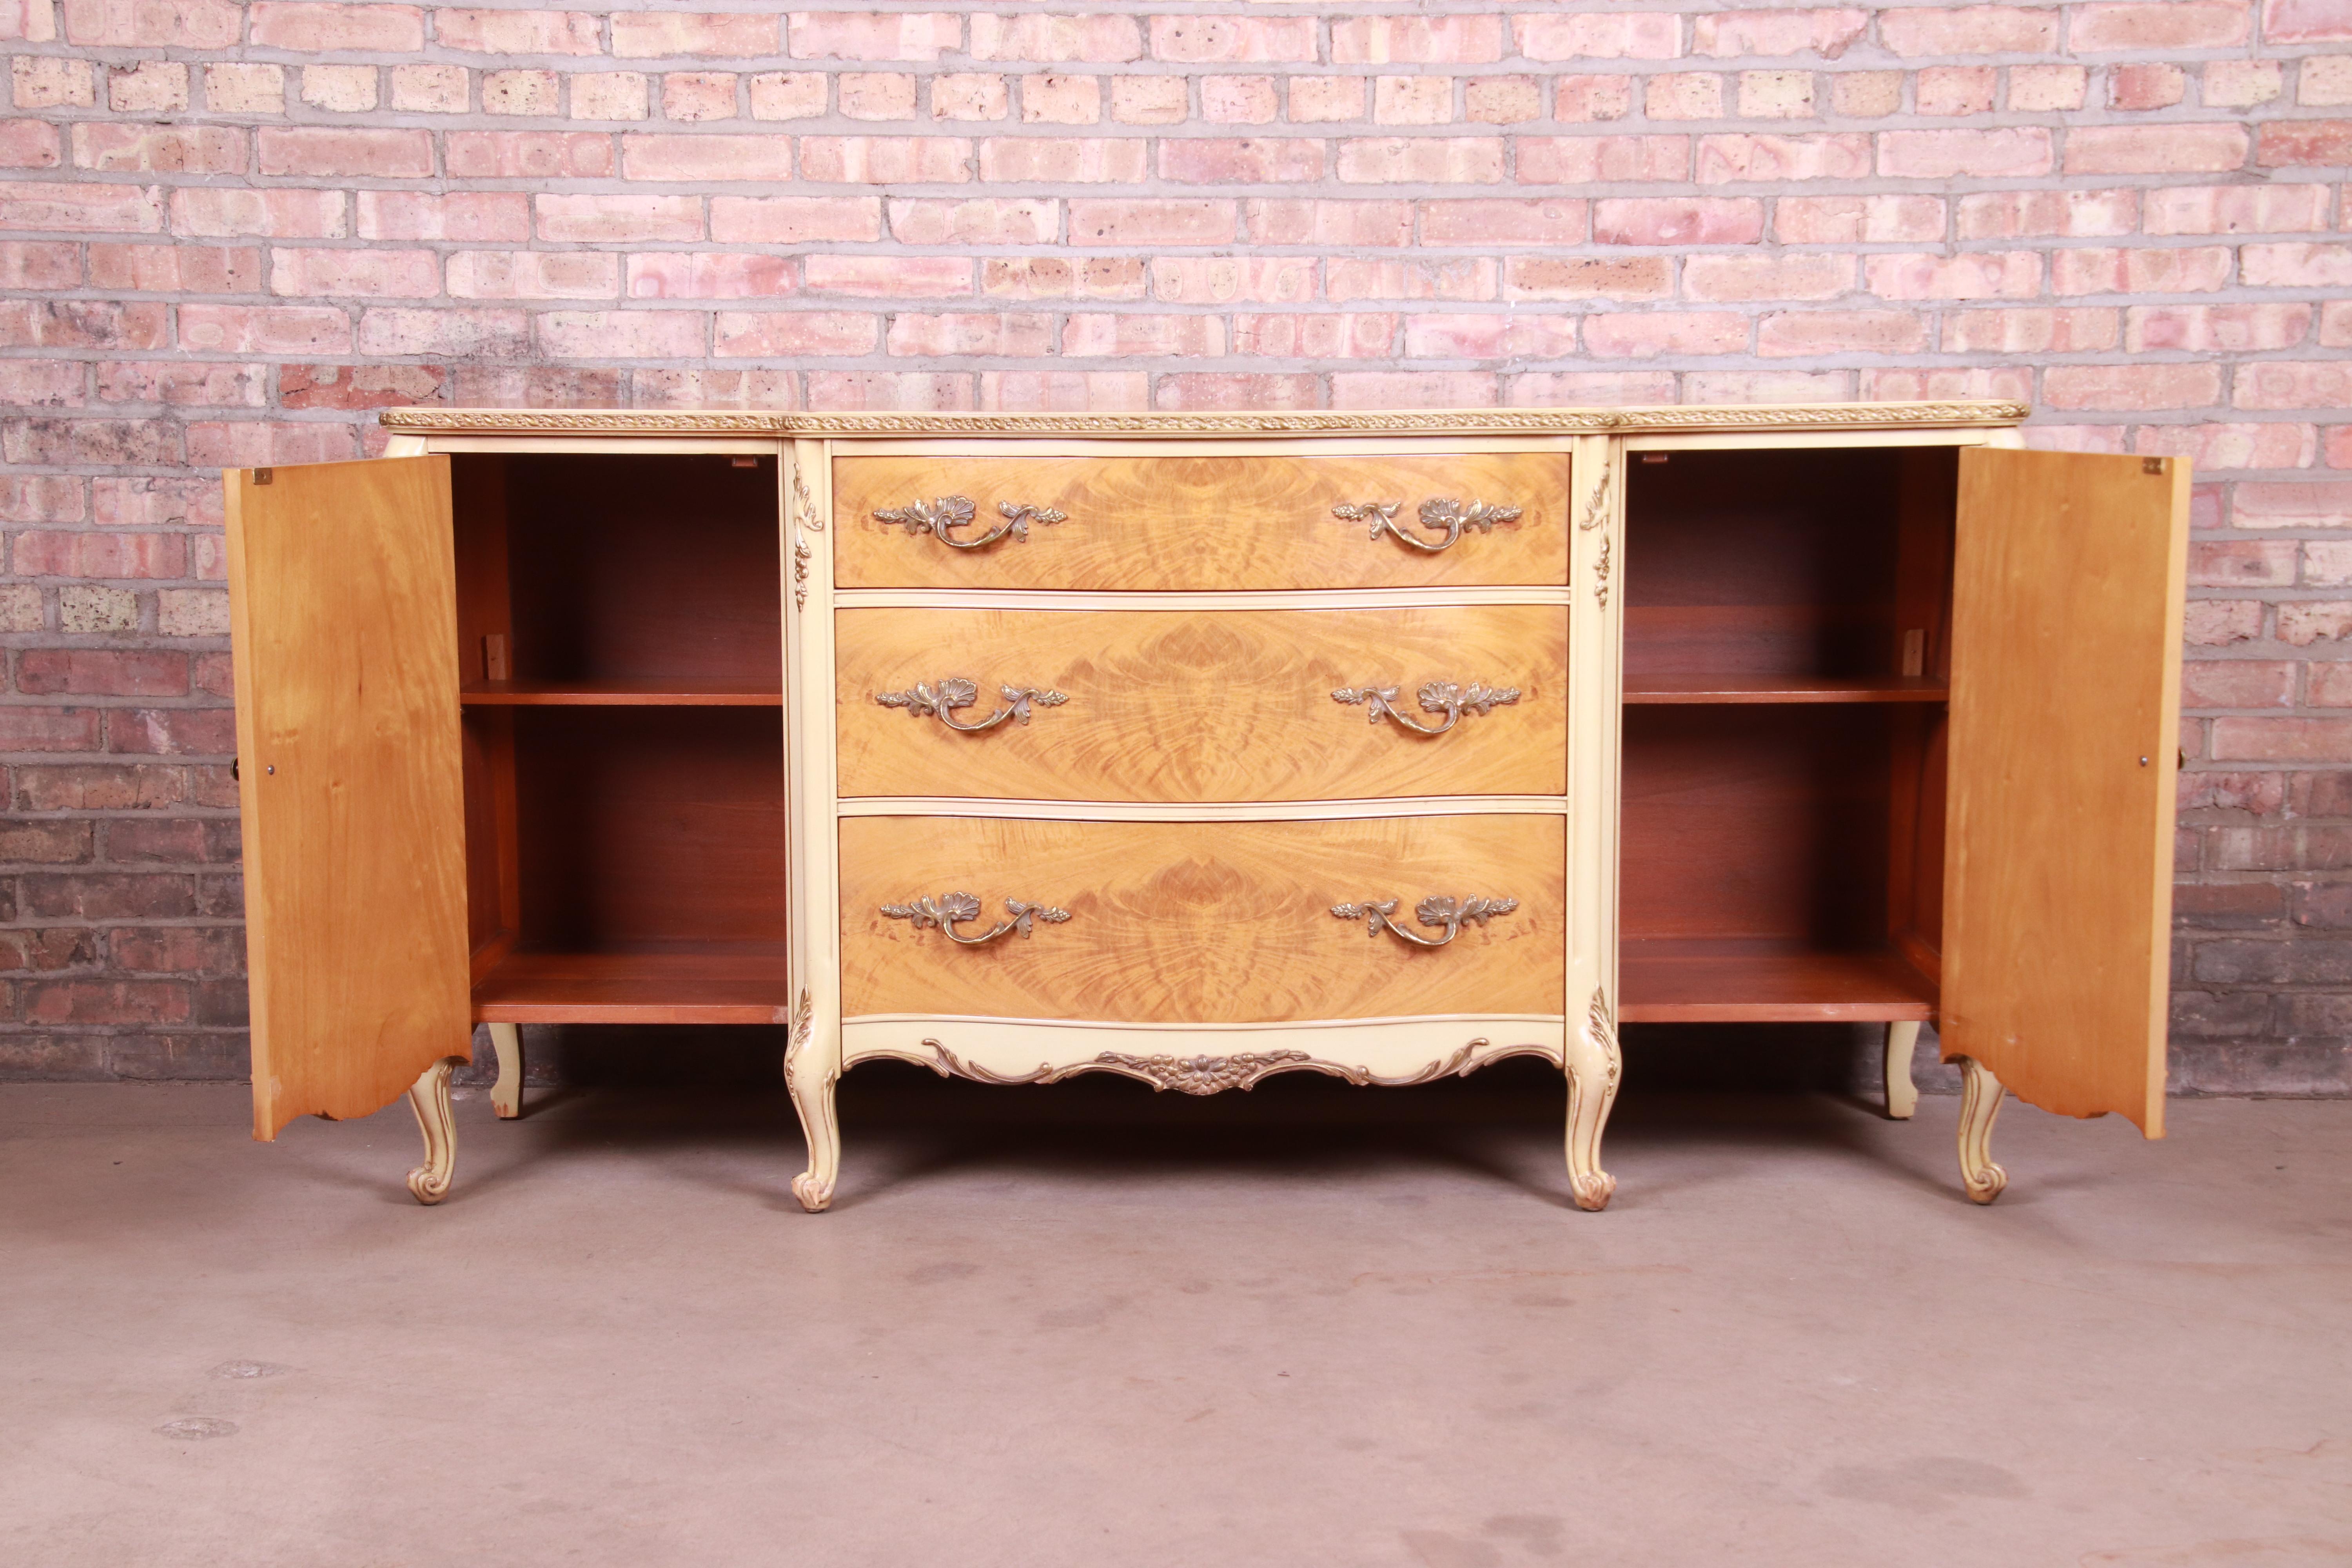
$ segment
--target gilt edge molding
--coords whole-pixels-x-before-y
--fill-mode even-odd
[[[1466,437],[1692,430],[1794,430],[1854,427],[1982,427],[2015,425],[2030,416],[2030,405],[2003,400],[1769,405],[1764,405],[1342,412],[1020,414],[918,412],[662,411],[400,407],[382,411],[379,423],[390,430],[431,434],[565,434],[615,436],[848,437],[1425,435]]]

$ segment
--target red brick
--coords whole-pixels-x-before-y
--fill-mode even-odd
[[[620,258],[613,254],[580,251],[455,251],[446,258],[446,292],[455,299],[525,299],[611,300],[619,296]]]
[[[1042,62],[1128,63],[1142,58],[1145,51],[1142,30],[1136,17],[1116,15],[1087,16],[1020,15],[984,12],[972,15],[970,53],[974,59]]]
[[[1497,379],[1490,371],[1425,371],[1337,372],[1331,374],[1331,407],[1347,409],[1458,408],[1493,406],[1497,403]]]
[[[248,8],[249,43],[256,47],[303,52],[360,52],[415,54],[423,48],[424,32],[421,10],[404,5],[339,3],[310,3],[306,0],[256,0]]]
[[[1607,198],[1593,205],[1593,242],[1603,245],[1675,246],[1756,243],[1762,237],[1763,204],[1752,198],[1706,197]]]
[[[2051,173],[2054,164],[2051,132],[2039,126],[1989,130],[1887,131],[1878,133],[1878,173],[1888,177],[1943,179],[2036,176]],[[2137,136],[2143,128],[2133,127],[2128,133]],[[2077,138],[2084,133],[2079,128],[2069,134]]]
[[[246,944],[242,929],[231,927],[117,927],[105,931],[108,956],[113,968],[129,973],[243,973]]]
[[[101,710],[7,705],[0,707],[0,752],[55,752],[98,750]]]
[[[205,352],[275,354],[349,352],[352,342],[350,320],[344,311],[328,307],[269,307],[191,303],[179,307],[179,342],[182,347]]]
[[[1808,53],[1835,60],[1866,34],[1872,13],[1858,7],[1843,8],[1703,12],[1693,16],[1693,53],[1711,58],[1789,57]]]
[[[1686,355],[1737,353],[1748,347],[1748,324],[1745,318],[1727,312],[1649,312],[1628,311],[1588,316],[1583,331],[1588,351],[1599,358],[1650,358],[1660,354]]]
[[[1058,236],[1059,205],[1051,199],[1008,197],[974,197],[971,198],[899,198],[888,203],[888,219],[892,237],[903,245],[1051,245]]]
[[[61,821],[10,821],[0,818],[0,862],[58,865],[88,862],[92,857],[94,837],[90,823]]]
[[[26,912],[38,919],[182,919],[196,912],[194,879],[186,876],[126,873],[30,874],[22,879]]]
[[[710,202],[710,237],[718,243],[784,244],[872,241],[880,238],[882,205],[879,197],[848,196],[741,197],[715,195]]]
[[[934,314],[903,312],[892,317],[886,342],[887,353],[898,357],[948,357],[982,355],[992,357],[1035,357],[1049,354],[1053,348],[1053,317],[1040,313],[997,313],[974,311]]]
[[[2132,449],[2139,453],[2189,457],[2200,474],[2209,470],[2253,468],[2263,468],[2308,467],[2314,459],[2316,442],[2313,426],[2295,422],[2267,421],[2145,426],[2136,431]]]
[[[2189,547],[2189,581],[2191,586],[2238,587],[2290,587],[2295,583],[2298,545],[2290,541],[2192,541]]]
[[[480,242],[524,242],[530,237],[530,197],[523,192],[481,192],[442,195],[410,191],[363,190],[356,194],[356,226],[359,237],[365,239]]]
[[[2352,525],[2352,480],[2305,480],[2238,484],[2233,489],[2232,525],[2241,528],[2343,529]]]
[[[1780,196],[1775,203],[1775,235],[1781,242],[1793,244],[1913,243],[1939,240],[1945,237],[1948,215],[1946,200],[1935,196],[1904,195],[1891,195]]]
[[[2137,224],[2139,192],[2128,189],[2081,189],[2072,190],[1985,192],[1961,196],[1957,212],[1958,237],[1969,239],[2039,237],[2086,237],[2132,235]]]
[[[1299,184],[1318,181],[1324,173],[1323,142],[1305,138],[1258,138],[1245,139],[1169,138],[1160,142],[1160,172],[1161,178],[1179,183],[1266,183]],[[983,171],[985,174],[988,143],[983,148]]]
[[[1320,381],[1315,374],[1192,373],[1162,377],[1157,406],[1165,411],[1249,411],[1309,409],[1320,406]]]
[[[1183,63],[1224,63],[1315,60],[1317,54],[1316,22],[1308,16],[1151,16],[1149,25],[1150,49],[1153,58]]]
[[[2069,130],[2063,166],[2065,174],[2206,173],[2233,170],[2243,166],[2251,140],[2242,124],[2146,124],[2124,126],[2079,126]]]
[[[2312,409],[2333,413],[2352,405],[2352,362],[2263,362],[2236,365],[2233,374],[2231,402],[2241,409]]]
[[[1627,302],[1670,299],[1673,289],[1671,259],[1665,257],[1515,257],[1507,259],[1506,279],[1507,298],[1521,300],[1602,299]]]
[[[261,128],[257,133],[259,170],[263,174],[294,176],[420,178],[435,174],[432,135],[427,131],[305,126]],[[465,173],[457,168],[453,136],[452,174]]]
[[[1169,303],[1221,304],[1241,301],[1301,304],[1314,300],[1318,263],[1310,258],[1265,257],[1262,258],[1162,258],[1152,261],[1150,270],[1151,298]]]
[[[80,280],[80,257],[78,246],[66,242],[0,241],[0,289],[33,290],[60,289],[74,287]]]
[[[25,1017],[29,1024],[148,1024],[188,1022],[193,1015],[189,989],[182,984],[152,981],[37,981],[23,985]]]
[[[1337,304],[1367,300],[1437,300],[1461,301],[1490,300],[1498,297],[1498,267],[1490,258],[1332,258],[1325,264],[1325,298]]]
[[[161,233],[164,226],[163,192],[158,187],[114,184],[31,183],[0,182],[0,229],[110,233]]]
[[[621,310],[617,311],[548,311],[533,318],[534,339],[541,351],[555,357],[595,360],[700,357],[705,351],[708,318],[697,311]]]
[[[1341,144],[1337,172],[1340,182],[1353,184],[1430,183],[1433,184],[1495,183],[1505,179],[1505,145],[1501,139],[1435,137],[1404,138],[1364,137],[1346,139]]]
[[[649,240],[696,240],[702,237],[702,205],[699,197],[688,195],[541,195],[534,198],[535,219],[542,239],[578,243],[613,243]]]
[[[1856,268],[1853,257],[1813,254],[1748,256],[1711,254],[1691,256],[1683,262],[1684,296],[1693,300],[1730,301],[1820,300],[1834,298],[1853,289]]]
[[[1790,134],[1741,134],[1704,135],[1696,142],[1696,178],[1701,184],[1742,182],[1781,183],[1818,179],[1857,180],[1868,178],[1872,171],[1872,138],[1862,133]]]
[[[1936,67],[1920,70],[1916,78],[1915,100],[1918,114],[1954,117],[1989,112],[1993,109],[1999,73],[1993,67]]]
[[[1632,86],[1635,79],[1625,75],[1570,75],[1553,78],[1554,117],[1563,122],[1591,122],[1622,119],[1632,111]]]
[[[449,175],[454,178],[605,178],[614,174],[614,137],[597,132],[452,132],[446,136],[446,150]]]
[[[1421,236],[1423,246],[1459,246],[1483,248],[1499,246],[1572,246],[1583,243],[1589,230],[1590,203],[1580,198],[1540,198],[1445,200],[1421,203]]]
[[[224,468],[350,460],[359,456],[355,430],[349,424],[320,422],[285,423],[256,420],[192,422],[187,427],[188,462],[201,467]]]
[[[189,689],[187,658],[184,654],[154,651],[82,648],[25,649],[16,658],[16,689],[26,695],[95,695],[171,696],[186,695]]]
[[[22,575],[51,575],[104,579],[178,578],[186,575],[186,538],[178,534],[60,532],[26,531],[16,535],[12,561],[14,571]]]
[[[45,360],[0,359],[0,404],[20,406],[68,407],[84,405],[89,372],[85,363],[74,360]]]
[[[63,0],[66,39],[74,45],[115,47],[175,47],[204,50],[229,49],[237,47],[245,22],[244,8],[231,0]]]
[[[278,369],[280,406],[289,409],[321,408],[357,410],[439,402],[445,397],[448,371],[439,366],[397,364],[286,364]]]
[[[962,17],[950,13],[831,11],[789,13],[785,33],[790,54],[796,58],[840,58],[856,60],[932,62],[943,54],[959,51],[962,41]]]
[[[20,169],[58,167],[61,161],[61,150],[57,127],[37,120],[0,121],[0,167]]]
[[[2352,279],[2352,245],[2330,245],[2304,242],[2247,245],[2242,248],[2242,281],[2254,287],[2321,288],[2340,289]]]
[[[721,357],[775,357],[856,355],[873,353],[879,340],[878,320],[871,314],[846,311],[719,312],[714,321],[715,353]]]
[[[2334,719],[2225,717],[2212,721],[2211,756],[2218,761],[2352,761],[2352,720]]]
[[[286,297],[428,298],[440,292],[438,257],[432,251],[368,247],[330,248],[278,247],[272,252],[271,292]]]
[[[1617,58],[1665,59],[1675,58],[1680,49],[1680,17],[1669,13],[1566,14],[1562,15],[1522,14],[1512,17],[1518,53],[1541,61]]]
[[[1758,353],[1769,357],[1917,353],[1928,346],[1926,319],[1914,312],[1888,310],[1822,311],[1779,311],[1763,317],[1758,327]]]
[[[2263,0],[2263,36],[2270,43],[2352,41],[2352,5],[2346,0]]]
[[[1864,258],[1865,285],[1871,293],[1891,300],[1958,300],[2031,297],[2041,291],[2042,258],[2034,252],[1978,252],[1951,256],[1893,253],[1874,254]]]
[[[1217,355],[1225,352],[1223,324],[1220,317],[1206,315],[1077,314],[1066,318],[1061,353],[1071,358],[1107,355]]]
[[[974,379],[970,374],[812,370],[806,374],[810,408],[827,410],[961,410],[974,407]]]
[[[1689,174],[1691,156],[1689,137],[1612,135],[1550,138],[1522,137],[1517,142],[1517,172],[1520,184],[1585,184],[1602,182],[1683,182]]]
[[[1411,316],[1404,320],[1404,353],[1415,359],[1558,359],[1576,356],[1578,317],[1567,315],[1451,313]],[[1360,353],[1348,357],[1380,357],[1390,349],[1387,335],[1375,331],[1367,333]],[[1396,317],[1382,316],[1365,319],[1392,327]]]
[[[2145,363],[2135,365],[2053,365],[2045,370],[2042,380],[2044,405],[2056,409],[2153,410],[2203,407],[2220,401],[2221,386],[2221,366],[2210,363]]]
[[[789,181],[793,174],[791,140],[772,133],[753,135],[632,133],[622,136],[624,174],[629,179],[673,182]]]
[[[2128,110],[2149,110],[2180,104],[2186,94],[2186,73],[2178,66],[2163,63],[2120,64],[2111,70],[2109,79],[2109,103],[2115,109]]]
[[[80,480],[68,475],[0,475],[0,520],[11,521],[79,521],[83,514]]]
[[[1073,246],[1103,245],[1130,246],[1231,244],[1236,237],[1238,208],[1234,201],[1207,199],[1089,199],[1069,201],[1069,240]]]
[[[973,145],[970,139],[948,137],[901,137],[810,136],[800,139],[801,178],[812,182],[886,185],[914,183],[964,183],[971,179]]]
[[[1880,12],[1880,37],[1886,47],[1896,55],[1910,58],[1976,53],[2044,54],[2053,52],[2058,41],[2058,13],[2053,9],[1975,5],[1945,9],[1894,8]]]
[[[588,12],[442,9],[434,11],[435,41],[442,47],[458,52],[501,56],[526,55],[593,56],[602,52],[598,17]]]
[[[1431,16],[1402,16],[1339,17],[1331,24],[1332,62],[1339,65],[1407,63],[1464,64],[1493,62],[1503,58],[1505,40],[1502,16],[1466,15]]]
[[[632,299],[770,299],[789,297],[799,292],[799,264],[793,257],[700,251],[676,253],[631,253],[627,258],[626,293]]]
[[[2145,194],[2145,228],[2151,235],[2252,234],[2325,230],[2330,187],[2311,183],[2260,186],[2178,186],[2151,189]]]
[[[2077,307],[2061,309],[2030,308],[1953,311],[1945,317],[1942,347],[1947,353],[2021,354],[2049,354],[2108,352],[2116,348],[2118,339],[2118,313],[2115,309]]]
[[[264,365],[180,360],[164,362],[103,362],[99,367],[99,395],[102,401],[153,403],[192,406],[263,406],[267,401],[267,374]]]
[[[2158,294],[2211,291],[2227,288],[2232,258],[2227,247],[2168,248],[2119,248],[2088,247],[2061,249],[2053,253],[2051,288],[2059,296],[2115,292]]]
[[[2314,308],[2308,304],[2245,304],[2200,306],[2175,305],[2135,307],[2128,311],[2126,347],[2132,353],[2177,350],[2204,353],[2273,352],[2299,345],[2308,333]]]
[[[213,475],[177,478],[148,477],[100,478],[93,481],[92,521],[104,527],[142,527],[194,525],[216,529],[222,523],[220,487]],[[240,366],[233,368],[262,374],[263,366]]]
[[[528,336],[527,318],[518,310],[378,308],[364,310],[360,322],[359,349],[367,355],[430,355],[457,357],[491,356],[512,357],[525,353]]]
[[[242,174],[248,167],[246,132],[228,127],[85,121],[75,124],[72,132],[73,160],[76,167],[104,173],[148,172],[198,174]]]
[[[1256,198],[1243,204],[1248,238],[1260,245],[1311,245],[1347,249],[1401,247],[1412,244],[1414,205],[1408,201],[1333,201]]]
[[[979,143],[980,175],[982,181],[1017,183],[1139,184],[1146,178],[1148,143],[1142,138],[1076,138],[1007,137],[985,139]]]
[[[2164,0],[2158,5],[2131,0],[2126,3],[2101,3],[2068,7],[2067,47],[2077,52],[2158,51],[2230,47],[2246,43],[2251,36],[2252,6],[2249,0]]]
[[[95,932],[86,928],[67,927],[45,929],[17,929],[0,932],[0,970],[21,972],[53,972],[90,966],[99,961]],[[89,826],[85,824],[59,826]]]
[[[125,291],[251,294],[259,292],[261,280],[260,252],[255,247],[181,243],[148,244],[92,242],[89,247],[89,281],[92,287]]]
[[[613,56],[622,58],[653,58],[686,56],[730,58],[755,58],[779,55],[781,18],[773,14],[692,14],[617,11],[613,16]]]
[[[807,291],[877,297],[920,298],[971,294],[974,284],[973,263],[970,258],[947,256],[852,255],[820,254],[808,256],[803,262],[803,282]]]
[[[171,194],[172,228],[180,235],[201,237],[255,236],[290,238],[341,238],[349,236],[348,199],[343,192],[290,188],[184,187]]]
[[[161,809],[184,804],[187,796],[186,769],[173,765],[105,763],[57,766],[17,766],[13,770],[16,809],[27,811],[112,811]],[[22,735],[0,739],[0,745],[10,750],[95,750],[98,710],[81,710],[89,722],[86,743],[79,746],[26,745]]]
[[[2237,709],[2294,706],[2294,665],[2290,661],[2234,660],[2189,660],[2183,665],[2180,706],[2188,710]]]

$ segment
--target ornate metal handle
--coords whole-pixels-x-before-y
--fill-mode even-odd
[[[1012,501],[998,501],[997,510],[1004,521],[976,539],[954,538],[950,531],[973,522],[976,510],[973,501],[961,494],[919,500],[903,507],[876,510],[872,514],[877,521],[902,526],[912,535],[928,533],[954,549],[970,551],[985,548],[1010,535],[1016,542],[1027,542],[1030,523],[1055,524],[1066,520],[1066,514],[1055,509]]]
[[[1444,935],[1434,939],[1420,936],[1396,924],[1391,918],[1399,906],[1398,899],[1334,905],[1330,913],[1344,920],[1365,919],[1369,935],[1377,935],[1383,927],[1410,944],[1424,948],[1442,947],[1454,940],[1465,921],[1482,926],[1490,919],[1509,913],[1518,906],[1517,899],[1479,897],[1463,900],[1433,895],[1423,898],[1415,909],[1415,920],[1423,926],[1444,928]]]
[[[1433,553],[1449,548],[1460,539],[1465,528],[1489,532],[1495,524],[1517,522],[1524,509],[1515,505],[1494,505],[1475,500],[1466,503],[1448,497],[1423,500],[1417,511],[1421,528],[1443,531],[1444,537],[1433,542],[1407,532],[1394,521],[1402,502],[1341,503],[1333,507],[1333,515],[1342,521],[1370,522],[1369,537],[1377,541],[1384,531],[1414,550]]]
[[[1465,689],[1452,682],[1433,680],[1423,685],[1416,695],[1423,711],[1444,714],[1444,722],[1433,726],[1422,725],[1393,707],[1399,687],[1338,689],[1331,693],[1336,701],[1345,704],[1368,704],[1368,721],[1377,724],[1384,716],[1412,733],[1435,736],[1452,730],[1465,710],[1486,717],[1496,705],[1517,703],[1521,692],[1517,688],[1490,688],[1474,680]]]
[[[877,692],[873,699],[881,706],[905,709],[914,717],[937,716],[948,728],[971,734],[987,731],[1010,719],[1025,725],[1030,721],[1032,706],[1053,707],[1068,701],[1066,695],[1057,690],[1004,685],[999,689],[1007,704],[986,719],[973,724],[958,721],[955,712],[977,704],[978,684],[965,678],[950,678],[933,683],[917,683],[910,690]]]
[[[955,943],[978,946],[1013,931],[1026,939],[1033,935],[1033,922],[1063,923],[1073,918],[1067,910],[1006,898],[1004,905],[1013,918],[1000,922],[978,936],[964,936],[954,930],[957,923],[981,918],[982,900],[967,892],[956,891],[937,899],[922,895],[904,904],[886,904],[878,907],[884,916],[908,920],[914,931],[937,926]]]

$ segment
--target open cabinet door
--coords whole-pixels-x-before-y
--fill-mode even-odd
[[[470,1054],[459,705],[449,460],[432,457],[233,471],[225,476],[245,872],[256,1136],[267,1140],[297,1116],[362,1117],[396,1100],[436,1060]]]
[[[2152,1138],[2162,1134],[2179,689],[2189,497],[2188,464],[2169,458],[1977,449],[1960,455],[1956,539],[1946,896],[1940,1031],[1944,1056],[1974,1058],[2026,1102],[2072,1116],[2123,1112]]]

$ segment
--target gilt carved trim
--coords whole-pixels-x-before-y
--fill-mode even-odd
[[[1204,1096],[1233,1089],[1247,1091],[1267,1078],[1283,1072],[1309,1071],[1340,1079],[1358,1087],[1413,1087],[1453,1076],[1464,1076],[1493,1062],[1517,1056],[1550,1057],[1542,1047],[1524,1046],[1489,1051],[1490,1040],[1476,1037],[1445,1057],[1409,1074],[1387,1075],[1314,1057],[1304,1050],[1286,1049],[1214,1056],[1146,1055],[1105,1051],[1086,1061],[1058,1066],[1045,1062],[1027,1073],[1004,1075],[964,1059],[936,1038],[926,1037],[921,1044],[934,1054],[933,1070],[942,1077],[953,1076],[996,1086],[1054,1084],[1087,1072],[1108,1072],[1150,1084],[1157,1092],[1173,1089],[1182,1093]]]
[[[2025,404],[2001,401],[1937,401],[1899,403],[1772,405],[1675,405],[1606,408],[1487,409],[1365,412],[1013,414],[911,412],[664,411],[395,408],[380,413],[381,426],[397,431],[450,434],[570,434],[595,436],[706,436],[798,437],[1010,436],[1214,436],[1365,435],[1504,436],[1677,430],[1787,430],[1868,427],[1986,427],[2019,424],[2032,412]]]

